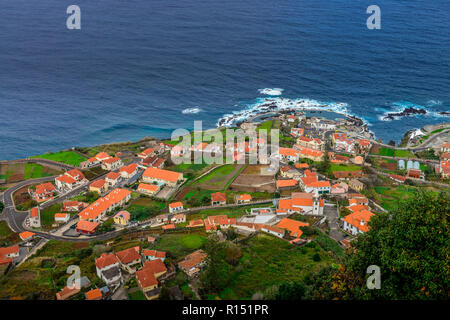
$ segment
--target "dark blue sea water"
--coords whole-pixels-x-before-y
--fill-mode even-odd
[[[400,139],[406,130],[432,123],[450,120],[435,113],[391,121],[381,121],[380,117],[386,112],[397,110],[412,104],[432,112],[450,110],[450,2],[446,0],[352,0],[69,0],[1,0],[0,8],[0,159],[12,159],[75,146],[86,146],[110,142],[136,140],[146,136],[168,137],[174,128],[192,128],[194,119],[204,119],[204,127],[213,127],[223,115],[257,105],[266,96],[257,90],[267,88],[283,88],[281,98],[304,98],[311,102],[344,103],[348,112],[364,118],[378,137],[386,141]],[[80,5],[82,13],[82,30],[66,30],[66,8],[72,4]],[[366,29],[366,8],[373,3],[381,6],[382,30]],[[200,108],[197,114],[182,114],[186,108]]]

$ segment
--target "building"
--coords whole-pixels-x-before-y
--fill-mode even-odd
[[[76,201],[66,201],[64,202],[63,203],[63,211],[76,212],[77,212],[83,209],[89,205],[88,203]]]
[[[122,268],[126,271],[131,274],[135,273],[135,271],[137,270],[133,269],[141,263],[140,248],[139,246],[135,246],[118,252],[116,252],[116,256],[118,259]]]
[[[53,198],[54,194],[56,190],[53,184],[49,182],[46,183],[37,185],[36,186],[34,192],[33,194],[32,192],[32,198],[39,203]]]
[[[285,233],[285,230],[281,228],[275,226],[271,226],[266,224],[263,224],[260,230],[267,233],[271,234],[279,238],[283,238]]]
[[[58,177],[55,178],[55,184],[58,189],[62,191],[69,191],[75,188],[76,187],[88,182],[84,175],[80,170],[76,169],[73,169],[66,172]]]
[[[94,181],[89,185],[89,191],[96,192],[100,195],[104,193],[108,190],[108,183],[103,179],[99,179]]]
[[[399,175],[394,174],[390,174],[389,177],[394,181],[398,183],[404,183],[406,181],[406,177]]]
[[[212,194],[211,195],[211,205],[225,205],[226,203],[226,197],[225,193],[217,192]]]
[[[352,234],[353,235],[358,235],[356,234],[367,232],[369,229],[368,225],[367,225],[370,220],[370,219],[374,214],[372,213],[368,210],[360,210],[362,211],[357,211],[352,213],[348,215],[344,218],[344,231],[346,231]]]
[[[180,211],[184,211],[183,204],[182,202],[173,202],[175,203],[170,203],[169,206],[169,212],[171,213],[175,213]]]
[[[285,148],[279,147],[279,153],[281,160],[296,162],[298,161],[300,152],[297,150],[290,148]]]
[[[148,148],[146,149],[139,154],[138,156],[140,159],[144,159],[150,156],[156,155],[155,154],[155,150],[152,148]]]
[[[331,186],[329,181],[316,181],[314,182],[313,182],[305,184],[305,191],[308,193],[314,193],[315,195],[328,194],[330,193]]]
[[[200,227],[204,226],[204,223],[202,219],[194,219],[196,220],[191,220],[189,223],[188,227],[192,228],[195,227]]]
[[[106,175],[105,179],[108,184],[109,187],[113,187],[117,185],[121,180],[121,174],[119,173],[114,172],[110,172]]]
[[[367,153],[369,152],[372,146],[372,143],[368,140],[362,139],[358,139],[360,140],[357,140],[358,147],[359,149],[359,153],[363,153],[361,154]]]
[[[156,194],[159,190],[160,188],[159,186],[154,184],[150,184],[140,183],[137,189],[138,192],[152,196]]]
[[[99,257],[95,261],[97,276],[104,281],[107,285],[111,285],[120,284],[122,281],[122,274],[120,268],[120,263],[118,259],[114,254],[110,253],[104,253]]]
[[[56,294],[56,299],[59,300],[67,300],[74,296],[80,292],[80,289],[75,287],[71,288],[70,288],[67,286],[65,286],[62,290],[57,293]]]
[[[295,238],[300,238],[303,233],[303,232],[300,228],[305,226],[309,226],[309,224],[295,220],[287,218],[283,218],[276,226],[279,228],[284,229],[290,232],[290,236],[294,237]]]
[[[363,196],[363,197],[350,198],[349,201],[349,206],[360,205],[367,205],[368,207],[369,201],[366,197]]]
[[[29,219],[31,227],[36,228],[40,228],[41,226],[41,222],[40,211],[39,207],[35,207],[30,210]]]
[[[297,186],[298,185],[298,181],[294,179],[290,179],[286,180],[276,180],[276,185],[277,189],[289,188],[293,188]]]
[[[102,300],[102,291],[101,293],[100,289],[94,289],[85,293],[86,299],[87,300]]]
[[[302,136],[299,136],[297,140],[297,145],[311,149],[322,150],[324,146],[324,145],[323,141],[317,138],[310,138]]]
[[[120,169],[123,165],[123,163],[121,159],[117,157],[111,157],[103,161],[101,165],[102,169],[110,171],[114,171]]]
[[[171,218],[171,222],[176,224],[181,223],[187,222],[186,221],[186,215],[181,213],[175,215]]]
[[[297,170],[293,169],[289,166],[284,166],[280,168],[280,173],[282,177],[287,178],[291,178],[289,179],[295,178],[299,178],[301,177],[301,173]]]
[[[145,261],[153,260],[158,259],[164,261],[166,257],[166,252],[161,251],[144,249],[142,253],[143,259]]]
[[[425,176],[423,172],[419,169],[409,169],[407,172],[407,176],[406,174],[407,179],[418,180],[423,181],[425,180]]]
[[[356,179],[351,179],[348,183],[348,184],[352,189],[357,191],[359,192],[363,190],[365,186],[362,182]]]
[[[322,151],[315,149],[304,147],[299,145],[295,145],[294,148],[295,149],[299,151],[299,157],[309,159],[315,161],[322,161],[324,157],[324,153]]]
[[[192,277],[198,274],[205,263],[205,262],[207,255],[203,250],[198,250],[186,256],[183,260],[178,263],[178,267],[182,270],[190,277]]]
[[[348,192],[348,186],[345,182],[341,182],[336,184],[335,184],[331,186],[331,188],[330,193],[334,195],[340,195],[344,194]]]
[[[19,236],[22,241],[28,241],[32,240],[32,239],[35,235],[35,233],[28,231],[27,231],[20,233]]]
[[[120,211],[115,215],[113,219],[115,224],[122,226],[127,226],[130,220],[130,213],[127,211],[123,210],[121,211]]]
[[[240,204],[244,203],[248,203],[251,202],[252,198],[253,197],[249,194],[242,194],[240,195],[236,195],[235,198],[236,203]]]
[[[0,247],[0,265],[8,265],[12,263],[14,259],[14,258],[19,257],[19,246],[17,245],[13,245],[15,246],[5,247]]]
[[[441,152],[450,152],[450,142],[444,142],[441,147]]]
[[[155,260],[151,260],[144,263],[144,267],[140,270],[136,272],[136,278],[138,285],[141,289],[147,299],[150,300],[155,299],[159,297],[160,289],[158,286],[158,278],[164,275],[168,271],[164,264],[159,258]]]
[[[304,133],[304,129],[302,128],[291,128],[291,133],[290,131],[291,136],[295,137],[299,137],[303,135]]]
[[[80,219],[83,220],[95,222],[99,222],[102,217],[108,212],[112,211],[116,208],[122,206],[131,199],[131,193],[129,190],[116,188],[106,196],[98,199],[93,203],[78,214]]]
[[[438,166],[436,171],[441,174],[442,179],[449,179],[450,177],[450,162],[448,161],[440,161],[439,168]]]
[[[332,139],[335,150],[345,152],[354,152],[354,140],[350,139],[347,139],[347,138],[345,133],[335,133],[332,135]]]
[[[87,235],[91,235],[95,233],[96,229],[99,225],[99,223],[89,221],[85,220],[80,220],[77,224],[76,229],[78,233]]]
[[[142,176],[143,182],[148,183],[153,183],[155,182],[159,184],[166,184],[173,187],[180,183],[183,179],[183,175],[182,173],[166,170],[152,167],[148,167],[144,172]]]
[[[66,213],[57,213],[54,215],[54,219],[56,223],[67,223],[70,219],[70,214]]]
[[[362,176],[362,170],[356,170],[352,171],[334,171],[333,174],[334,177],[339,180],[348,180],[356,178],[361,178]]]
[[[285,214],[298,213],[310,215],[321,216],[323,215],[324,204],[324,200],[318,196],[311,193],[306,193],[296,192],[291,194],[291,199],[280,199],[278,205],[277,214]]]
[[[130,165],[120,168],[120,173],[122,178],[125,179],[129,179],[135,176],[138,172],[138,165],[135,163],[130,164]]]

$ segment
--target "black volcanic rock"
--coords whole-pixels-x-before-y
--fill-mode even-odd
[[[410,108],[405,108],[402,112],[394,113],[389,113],[382,119],[389,120],[394,120],[395,117],[404,117],[414,115],[422,114],[426,114],[427,112],[426,110],[422,109],[416,109],[412,107],[408,107]]]

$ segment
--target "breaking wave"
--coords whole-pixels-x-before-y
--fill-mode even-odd
[[[197,107],[193,107],[195,108],[187,108],[181,111],[183,115],[184,114],[196,114],[202,111],[203,110]]]
[[[265,89],[260,89],[258,90],[260,94],[268,95],[273,96],[280,96],[284,90],[285,89],[277,88],[263,88]]]

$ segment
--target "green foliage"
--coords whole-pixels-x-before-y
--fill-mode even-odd
[[[327,275],[322,282],[312,282],[311,296],[330,299],[334,298],[343,299],[450,299],[450,272],[448,254],[450,250],[449,226],[450,198],[448,193],[443,192],[437,195],[427,192],[415,194],[412,198],[402,202],[391,214],[380,213],[372,217],[369,223],[370,230],[356,239],[352,244],[356,250],[348,253],[347,259],[343,266],[337,270],[328,270]],[[371,265],[376,265],[380,267],[381,275],[381,290],[369,290],[366,285],[367,269]]]
[[[278,291],[278,292],[275,297],[276,300],[300,300],[304,297],[306,290],[306,288],[304,284],[300,282],[284,282],[279,286]]]
[[[0,201],[0,213],[3,211],[4,207],[4,203]]]

